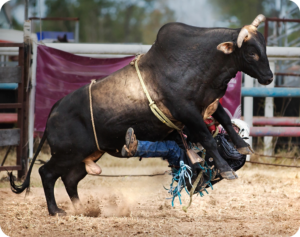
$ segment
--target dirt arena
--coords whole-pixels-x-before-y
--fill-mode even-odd
[[[169,187],[171,179],[170,175],[151,177],[120,177],[116,178],[87,176],[80,184],[79,192],[82,202],[81,211],[75,212],[60,179],[57,181],[55,191],[57,202],[60,207],[67,211],[68,215],[61,217],[49,217],[38,171],[40,165],[36,164],[33,169],[31,182],[32,186],[30,195],[25,198],[25,193],[18,195],[12,193],[9,188],[8,182],[3,179],[0,183],[0,227],[7,236],[122,236],[225,236],[271,236],[292,236],[297,232],[300,226],[300,169],[292,168],[282,168],[267,166],[246,164],[238,173],[239,179],[235,181],[223,181],[215,185],[213,190],[208,190],[210,194],[203,197],[195,196],[192,205],[186,214],[183,210],[177,199],[173,208],[167,192],[162,186]],[[168,169],[166,162],[159,159],[144,159],[140,162],[136,159],[117,159],[106,156],[98,162],[103,169],[103,174],[148,174],[161,173]],[[187,195],[183,192],[183,205],[187,204],[189,200]],[[39,158],[46,160],[49,156],[41,154]],[[0,178],[4,177],[6,173],[0,172]]]

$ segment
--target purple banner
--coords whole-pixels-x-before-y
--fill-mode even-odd
[[[120,58],[101,59],[79,56],[45,46],[39,45],[38,47],[37,62],[36,85],[35,121],[35,132],[43,132],[45,129],[46,122],[52,106],[59,100],[71,92],[81,87],[86,84],[90,83],[91,79],[101,79],[129,64],[134,57],[135,56]],[[225,95],[221,100],[221,103],[231,118],[241,118],[241,74],[240,72],[229,82],[227,91]]]
[[[229,116],[231,118],[236,118],[240,119],[241,117],[241,93],[242,77],[242,73],[238,72],[235,78],[232,78],[228,84],[227,90],[224,96],[222,97],[221,102],[222,105]]]
[[[45,129],[46,122],[52,106],[59,100],[71,92],[89,83],[93,79],[101,79],[122,68],[130,63],[134,56],[121,58],[99,59],[95,58],[78,56],[73,54],[62,51],[41,45],[38,46],[36,80],[35,127],[35,132],[43,132]]]

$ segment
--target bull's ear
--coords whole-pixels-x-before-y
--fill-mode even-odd
[[[221,51],[225,54],[230,54],[234,51],[235,47],[233,42],[226,42],[219,44],[217,47],[218,50]]]

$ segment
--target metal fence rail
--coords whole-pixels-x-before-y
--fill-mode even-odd
[[[247,97],[245,96],[252,97],[300,97],[300,88],[269,88],[259,87],[257,88],[242,88],[242,96]]]

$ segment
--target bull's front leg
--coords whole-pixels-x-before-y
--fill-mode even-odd
[[[236,147],[237,151],[241,154],[245,155],[250,154],[252,153],[250,149],[249,150],[249,145],[236,133],[232,125],[230,117],[228,115],[221,104],[219,102],[219,104],[216,111],[215,112],[212,116],[220,123],[227,132],[232,141]]]
[[[231,180],[231,179],[235,179],[238,177],[235,173],[224,159],[220,155],[217,149],[217,145],[215,141],[203,120],[201,115],[197,108],[190,108],[189,111],[184,111],[184,114],[182,111],[178,117],[180,121],[184,123],[187,128],[190,132],[190,140],[193,142],[200,142],[203,147],[205,148],[207,153],[212,157],[213,157],[216,168],[220,170],[220,174],[223,178]]]

